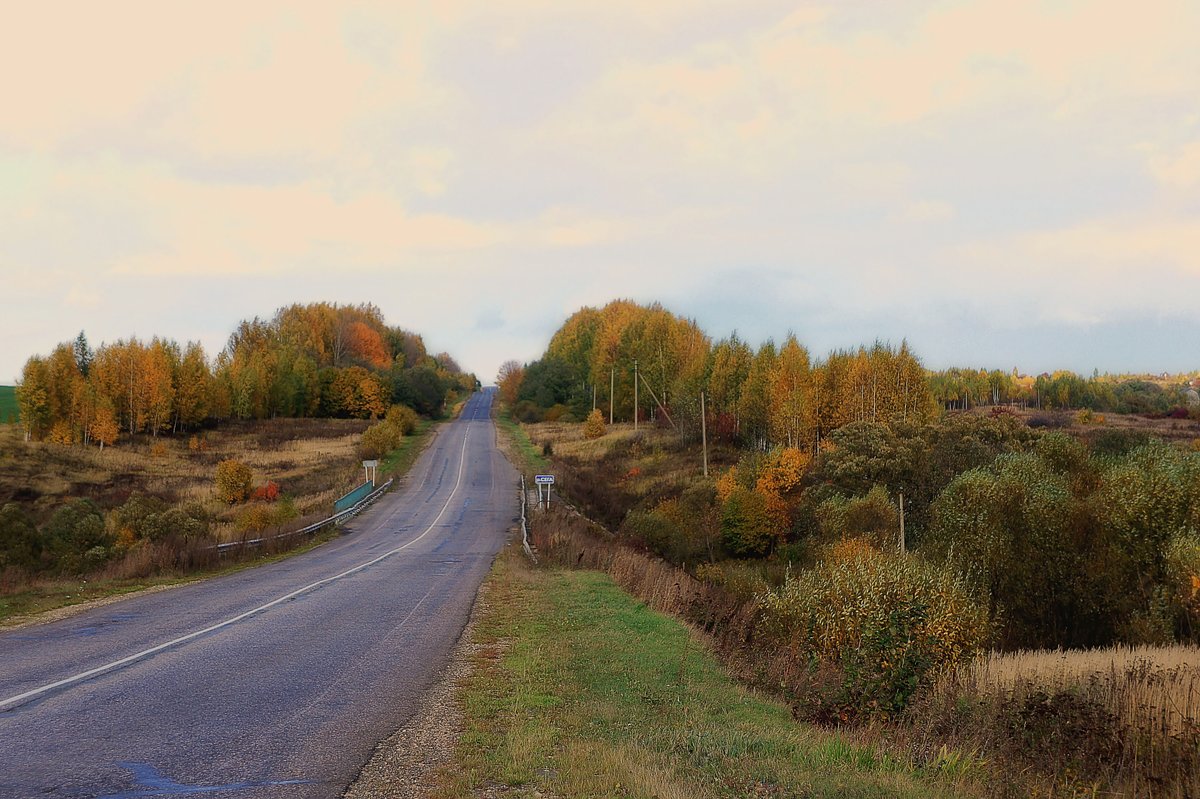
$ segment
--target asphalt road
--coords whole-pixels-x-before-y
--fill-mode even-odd
[[[446,425],[400,486],[355,520],[348,534],[299,557],[159,593],[137,596],[62,621],[0,633],[0,798],[202,796],[234,799],[336,797],[353,781],[378,744],[406,722],[441,670],[468,617],[476,591],[516,514],[515,472],[497,449],[489,413],[490,393],[472,397],[458,420]]]

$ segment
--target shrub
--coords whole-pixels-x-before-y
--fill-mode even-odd
[[[269,504],[261,502],[253,502],[238,513],[235,522],[236,529],[240,532],[260,533],[269,527],[275,526],[275,515],[274,510]]]
[[[761,556],[770,552],[773,546],[785,532],[777,527],[777,521],[770,510],[766,496],[758,492],[739,486],[732,490],[723,505],[721,523],[721,540],[724,547],[732,554],[743,557]]]
[[[840,674],[824,695],[815,696],[807,715],[818,719],[848,721],[866,713],[893,717],[905,708],[915,693],[943,670],[974,654],[988,639],[987,610],[958,578],[912,556],[882,553],[861,542],[840,545],[824,563],[761,597],[759,631],[764,637],[789,650],[794,661],[815,674]]]
[[[208,537],[211,527],[211,518],[200,503],[191,503],[172,507],[158,498],[134,494],[124,505],[112,512],[112,526],[116,532],[117,542],[120,548],[128,549],[140,541],[159,542],[168,539],[194,540]]]
[[[359,449],[361,457],[365,459],[379,459],[383,457],[389,452],[398,447],[403,435],[396,428],[384,421],[373,425],[363,432]]]
[[[252,501],[274,502],[280,497],[280,488],[278,484],[272,481],[268,481],[267,483],[254,489],[250,497]]]
[[[238,515],[235,521],[235,526],[238,531],[244,533],[261,533],[269,528],[278,527],[297,517],[298,513],[294,505],[289,499],[285,499],[275,504],[271,504],[264,502],[254,502],[243,509]]]
[[[542,411],[534,402],[527,400],[520,400],[514,407],[512,411],[513,416],[519,421],[526,424],[530,424],[537,423],[542,421]]]
[[[392,405],[385,417],[385,422],[395,428],[403,436],[411,435],[415,431],[418,420],[418,416],[415,410],[405,405]]]
[[[36,529],[26,516],[19,505],[11,502],[0,508],[0,571],[10,568],[32,571],[37,568],[42,548],[42,544]]]
[[[149,540],[156,541],[166,537],[169,531],[163,524],[162,516],[168,509],[168,505],[158,498],[137,494],[128,499],[125,504],[113,511],[112,518],[118,541],[126,548],[139,540]]]
[[[206,539],[211,535],[211,527],[212,521],[210,516],[202,505],[198,503],[187,503],[181,506],[172,507],[165,511],[160,518],[159,525],[165,536],[190,541]]]
[[[215,479],[215,485],[218,497],[224,502],[231,504],[244,501],[250,492],[252,477],[252,471],[249,466],[235,459],[227,459],[220,462],[217,467]]]
[[[560,403],[552,406],[545,411],[543,417],[543,421],[550,422],[567,422],[572,420],[570,412],[570,408],[566,405]]]
[[[835,541],[847,538],[866,537],[879,549],[897,546],[899,535],[899,511],[883,486],[876,485],[864,497],[848,498],[837,496],[827,499],[817,506],[815,513],[824,540]]]
[[[593,409],[585,421],[583,431],[585,438],[594,440],[604,436],[606,433],[606,425],[603,414],[599,409]]]
[[[1038,414],[1030,417],[1027,423],[1030,428],[1045,428],[1050,429],[1061,428],[1065,426],[1064,420],[1056,416],[1045,414]]]
[[[1095,455],[1113,458],[1123,457],[1134,450],[1146,445],[1150,442],[1150,435],[1144,431],[1128,430],[1104,430],[1091,439],[1091,449]]]
[[[727,561],[714,564],[701,564],[696,570],[696,578],[702,582],[720,587],[739,600],[750,601],[766,593],[771,588],[764,577],[760,562],[750,561]]]
[[[112,553],[113,540],[106,530],[104,517],[98,506],[90,500],[80,499],[59,508],[51,517],[42,530],[44,545],[51,555],[54,566],[60,572],[76,574],[101,565]]]

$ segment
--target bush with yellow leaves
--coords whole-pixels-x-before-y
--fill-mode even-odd
[[[890,718],[902,712],[917,691],[928,684],[936,675],[976,653],[988,641],[988,613],[962,580],[916,557],[882,552],[858,538],[836,544],[821,565],[786,581],[784,585],[761,596],[759,634],[788,651],[794,663],[814,672],[837,673],[841,677],[813,696],[813,707],[805,714],[818,720],[846,721],[862,715],[878,714]]]
[[[602,412],[598,409],[593,409],[585,421],[583,431],[585,438],[590,439],[597,439],[606,435],[606,426]]]
[[[218,498],[222,501],[231,504],[245,500],[250,492],[253,473],[248,465],[235,459],[226,459],[217,464],[215,479],[215,486]]]

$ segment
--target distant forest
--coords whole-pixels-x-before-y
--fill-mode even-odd
[[[26,437],[66,444],[113,444],[121,434],[150,434],[182,431],[225,420],[283,417],[377,418],[393,404],[402,404],[432,418],[443,414],[448,398],[473,391],[479,385],[474,375],[465,373],[448,353],[430,355],[420,335],[386,323],[376,306],[321,303],[281,307],[269,321],[257,318],[239,323],[222,351],[212,359],[198,342],[180,343],[156,336],[145,342],[134,337],[92,347],[83,331],[74,341],[60,344],[47,356],[34,355],[25,364],[16,396]]]

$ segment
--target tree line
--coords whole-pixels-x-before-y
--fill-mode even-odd
[[[938,410],[921,363],[904,342],[897,348],[879,342],[853,350],[836,351],[817,361],[792,333],[778,346],[771,340],[754,349],[735,333],[714,343],[693,321],[673,314],[657,303],[645,306],[619,299],[599,309],[586,307],[572,315],[554,335],[543,357],[531,363],[505,362],[497,376],[501,395],[521,421],[584,417],[593,406],[615,421],[650,420],[674,426],[687,437],[700,436],[702,394],[704,418],[710,435],[765,450],[778,445],[816,452],[830,432],[852,421],[920,421],[930,419]]]
[[[280,308],[271,320],[255,319],[240,322],[217,357],[210,358],[199,342],[180,343],[155,336],[147,342],[132,336],[92,348],[83,332],[72,342],[61,343],[47,356],[35,355],[26,362],[16,393],[26,438],[66,444],[112,445],[120,435],[174,433],[225,420],[282,417],[377,418],[393,404],[404,404],[429,417],[443,414],[448,396],[474,391],[478,383],[473,375],[465,373],[448,353],[430,355],[420,335],[386,324],[379,309],[371,304],[343,305],[321,302]]]
[[[1187,378],[1179,376],[1165,380],[1150,380],[1143,376],[1120,376],[1095,374],[1087,378],[1068,370],[1060,370],[1035,376],[1019,374],[1015,368],[1011,371],[964,368],[950,368],[929,374],[930,389],[940,406],[948,410],[1007,405],[1026,408],[1084,410],[1130,414],[1161,415],[1186,413],[1188,406],[1186,394]]]

